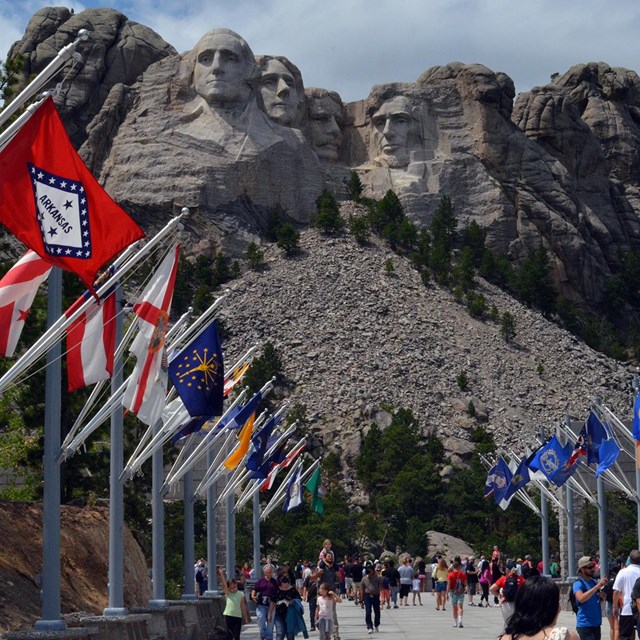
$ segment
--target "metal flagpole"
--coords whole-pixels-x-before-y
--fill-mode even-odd
[[[59,341],[47,354],[45,390],[44,459],[43,534],[42,620],[37,620],[34,626],[37,630],[48,631],[62,630],[67,627],[60,617],[60,605],[61,587],[60,568],[61,518],[60,514],[61,500],[61,471],[56,461],[61,439],[61,345]],[[55,322],[62,312],[62,272],[59,268],[53,267],[49,276],[47,322],[49,326]]]
[[[571,487],[571,483],[567,482],[565,486],[566,509],[567,533],[567,563],[568,577],[576,577],[576,572],[575,534],[575,515],[573,497],[573,491]],[[565,413],[565,424],[568,429],[570,426],[571,420],[569,415]]]
[[[166,605],[165,594],[165,564],[164,541],[164,521],[163,484],[163,451],[161,447],[152,455],[152,599],[149,603],[149,607],[162,607]],[[162,419],[160,418],[154,424],[154,433],[162,430]]]
[[[108,587],[109,595],[108,607],[104,609],[103,616],[126,616],[128,611],[124,606],[124,543],[123,539],[124,527],[124,488],[120,476],[122,471],[124,459],[123,424],[123,406],[119,410],[114,412],[111,416],[110,472],[109,525],[109,583]],[[114,370],[111,382],[111,391],[117,390],[123,379],[123,364],[121,356],[114,364]],[[118,344],[122,337],[122,314],[117,312],[115,322],[115,339]],[[120,284],[115,287],[116,309],[121,311],[123,299]]]
[[[212,483],[207,490],[207,558],[209,578],[207,591],[205,593],[206,596],[214,596],[219,595],[217,588],[217,515],[218,511],[217,506],[217,490],[216,483]],[[208,467],[214,463],[217,454],[215,446],[211,446],[208,451]]]
[[[638,444],[634,442],[634,456],[633,456],[635,464],[636,497],[637,511],[637,532],[638,546],[640,549],[640,470],[638,462]],[[637,374],[634,374],[632,385],[634,392],[634,408],[635,406],[635,399],[640,389],[640,382]]]
[[[542,553],[543,569],[543,575],[549,575],[549,544],[548,525],[549,521],[548,514],[548,504],[545,492],[541,490],[540,496],[541,504],[540,510],[541,516]]]
[[[226,562],[227,576],[230,578],[235,576],[235,515],[234,511],[235,501],[234,493],[230,493],[226,500]],[[231,453],[235,447],[231,442],[227,449],[227,454]],[[233,472],[227,472],[227,481],[229,481]]]
[[[601,474],[597,481],[598,516],[599,550],[600,562],[599,560],[601,576],[608,576],[608,551],[607,542],[606,519],[607,515],[606,511],[606,499],[604,479]]]
[[[194,584],[195,580],[194,568],[195,562],[194,539],[195,534],[194,519],[193,486],[193,473],[190,469],[183,477],[183,490],[184,524],[183,536],[184,546],[184,587],[182,597],[183,600],[191,600],[196,599],[195,588]]]
[[[260,501],[259,492],[255,492],[253,496],[252,507],[253,505],[253,558],[254,576],[256,580],[260,579],[260,573],[259,571],[261,564],[260,533]]]

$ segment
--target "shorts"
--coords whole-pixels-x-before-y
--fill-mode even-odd
[[[345,587],[347,591],[350,591],[353,587],[354,583],[353,578],[347,577],[345,579]]]
[[[620,615],[619,620],[619,636],[620,640],[635,640],[636,636],[636,623],[633,615]]]
[[[477,584],[474,582],[469,582],[468,585],[468,594],[471,595],[476,595]]]
[[[447,584],[446,581],[436,581],[435,585],[435,589],[438,593],[442,592],[446,592],[446,588]]]
[[[576,630],[581,640],[601,640],[601,627],[577,627]]]
[[[399,591],[400,598],[404,598],[407,597],[411,589],[411,585],[409,584],[401,584],[400,587],[400,593]]]
[[[450,599],[452,605],[463,605],[464,603],[464,593],[460,594],[455,593],[450,591],[449,595]]]

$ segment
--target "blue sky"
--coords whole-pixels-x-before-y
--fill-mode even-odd
[[[240,33],[249,43],[255,54],[286,55],[301,69],[306,86],[317,86],[337,90],[346,101],[365,98],[373,84],[395,81],[413,81],[428,67],[457,60],[467,63],[479,62],[496,71],[503,71],[512,77],[519,92],[547,82],[552,73],[565,71],[575,63],[600,61],[637,70],[640,65],[640,3],[635,0],[582,0],[323,0],[127,0],[97,2],[66,0],[63,5],[78,11],[93,7],[117,8],[131,19],[151,27],[179,51],[190,49],[204,32],[215,27],[228,27]],[[31,15],[38,9],[52,4],[38,0],[0,0],[0,58],[4,58],[12,42],[20,38]]]

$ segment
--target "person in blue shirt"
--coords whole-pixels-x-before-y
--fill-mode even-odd
[[[602,613],[600,601],[605,597],[601,590],[607,583],[606,576],[597,581],[593,577],[595,570],[595,563],[589,556],[582,556],[578,562],[578,568],[579,578],[574,583],[572,587],[578,607],[576,622],[576,629],[581,640],[601,640]]]

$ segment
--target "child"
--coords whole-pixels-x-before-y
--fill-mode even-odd
[[[319,636],[320,640],[331,640],[333,631],[334,609],[335,605],[342,602],[341,598],[331,590],[329,584],[323,582],[318,589],[317,605],[315,619],[315,625],[319,632]]]
[[[323,543],[323,546],[320,552],[318,565],[320,568],[324,568],[325,560],[327,554],[331,553],[332,542],[327,538]]]
[[[422,606],[421,597],[421,581],[419,577],[419,573],[415,572],[412,582],[413,606],[416,606],[416,595],[420,606]]]
[[[383,571],[382,578],[382,583],[381,596],[380,603],[382,608],[386,604],[387,609],[390,609],[390,578],[386,576]]]
[[[225,570],[221,567],[218,571],[224,590],[226,601],[225,608],[223,613],[227,629],[233,636],[234,640],[240,640],[240,636],[243,620],[245,624],[249,624],[249,616],[246,604],[244,592],[238,590],[238,586],[237,581],[233,579],[225,580]]]

